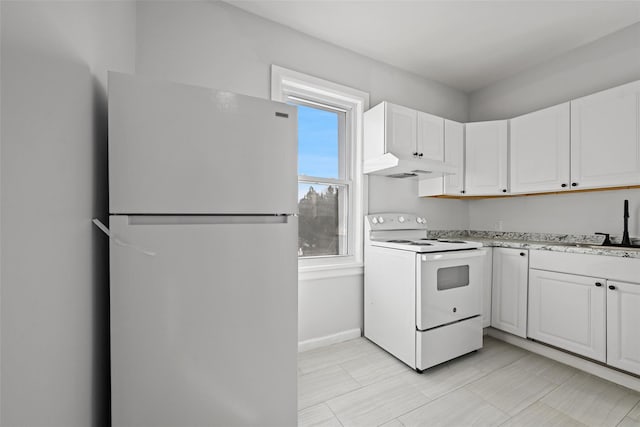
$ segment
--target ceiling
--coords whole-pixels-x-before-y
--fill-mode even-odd
[[[640,21],[640,1],[496,1],[358,0],[354,1],[304,0],[275,1],[271,0],[227,0],[232,5],[307,34],[399,68],[467,92],[472,92],[623,28]]]

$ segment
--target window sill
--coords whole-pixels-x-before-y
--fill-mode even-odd
[[[332,263],[328,260],[327,264],[319,265],[303,265],[299,261],[298,274],[298,281],[334,278],[339,277],[358,276],[363,274],[363,263],[361,262],[354,261],[338,263]]]

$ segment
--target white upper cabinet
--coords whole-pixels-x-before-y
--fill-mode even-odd
[[[456,168],[455,174],[445,176],[443,192],[448,195],[454,195],[458,196],[465,193],[464,188],[464,124],[448,120],[444,120],[444,158],[447,163],[453,164]]]
[[[613,187],[640,186],[640,80],[627,84],[511,119],[460,124],[432,115],[386,102],[380,104],[365,113],[365,128],[364,171],[396,177],[419,176],[419,196],[490,196],[514,194],[527,194]]]
[[[444,162],[444,119],[439,117],[387,102],[382,102],[365,113],[365,160],[391,153],[399,159],[422,159]]]
[[[510,193],[535,193],[567,190],[571,188],[570,183],[570,102],[562,104],[510,119]]]
[[[386,125],[386,152],[390,152],[403,159],[415,157],[417,150],[416,144],[417,126],[417,111],[401,106],[388,103],[384,103],[386,107],[386,115],[384,122]]]
[[[640,185],[640,81],[637,81],[571,101],[571,184],[573,189],[592,188],[633,185]]]
[[[444,119],[444,161],[456,168],[455,174],[447,175],[443,178],[420,180],[418,188],[420,197],[443,195],[443,194],[456,196],[460,196],[464,194],[464,124]]]
[[[508,158],[507,153],[508,145],[508,120],[469,123],[465,125],[466,130],[465,187],[466,195],[495,195],[507,193],[507,166]]]
[[[416,151],[421,159],[422,158],[443,162],[444,160],[444,119],[424,112],[417,112],[417,132]]]
[[[382,102],[364,113],[364,154],[363,173],[368,174],[374,174],[397,178],[405,178],[416,177],[420,179],[430,179],[441,182],[437,194],[442,194],[442,179],[443,175],[455,173],[456,168],[444,162],[444,119],[439,117],[387,102]]]

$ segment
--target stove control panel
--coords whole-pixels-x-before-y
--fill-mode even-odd
[[[375,214],[366,216],[366,220],[367,220],[371,230],[386,230],[419,229],[427,229],[427,221],[424,217],[403,213],[387,213],[383,214]]]

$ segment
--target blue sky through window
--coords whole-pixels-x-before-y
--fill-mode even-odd
[[[318,177],[339,178],[339,168],[338,151],[339,147],[338,128],[338,113],[323,110],[306,106],[298,105],[298,174]]]

